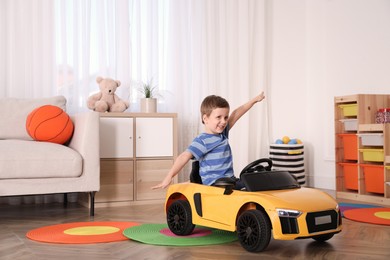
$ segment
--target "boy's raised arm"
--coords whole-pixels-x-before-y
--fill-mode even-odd
[[[254,104],[261,101],[265,98],[264,93],[264,91],[261,92],[261,93],[250,100],[233,111],[229,117],[229,124],[230,130],[233,126],[241,117],[243,115],[250,109],[251,109]]]

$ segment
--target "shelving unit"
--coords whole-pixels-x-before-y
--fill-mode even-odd
[[[390,95],[360,94],[354,95],[335,97],[334,101],[335,121],[335,159],[336,181],[336,197],[341,198],[385,205],[390,205],[390,124],[375,124],[377,111],[381,108],[386,108],[390,107]]]
[[[139,204],[147,204],[159,202],[164,202],[166,190],[162,189],[152,190],[151,187],[161,182],[168,172],[177,156],[177,114],[173,113],[100,113],[100,191],[97,192],[95,198],[95,207],[119,206]],[[177,177],[173,180],[177,183]],[[84,201],[89,198],[83,198]]]

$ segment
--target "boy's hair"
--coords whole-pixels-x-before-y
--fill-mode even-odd
[[[214,109],[219,108],[230,108],[229,103],[223,98],[219,96],[213,95],[212,95],[205,97],[201,104],[200,110],[201,114],[201,119],[203,124],[204,124],[203,117],[203,115],[209,116]]]

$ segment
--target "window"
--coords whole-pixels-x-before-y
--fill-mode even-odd
[[[94,92],[98,91],[95,80],[97,76],[110,77],[121,81],[121,87],[116,91],[121,98],[128,99],[132,104],[137,103],[140,94],[137,90],[138,83],[153,80],[153,84],[158,84],[159,90],[164,90],[165,81],[164,70],[165,46],[168,5],[166,1],[149,0],[125,1],[75,1],[55,0],[56,62],[58,69],[57,85],[59,93],[64,94],[70,101],[70,105],[74,107],[85,107],[87,97]]]

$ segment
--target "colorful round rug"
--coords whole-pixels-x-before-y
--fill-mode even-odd
[[[133,240],[141,242],[147,244],[157,245],[172,246],[193,246],[210,245],[227,243],[232,242],[237,240],[237,234],[234,232],[230,232],[216,229],[212,229],[204,227],[197,227],[191,235],[185,236],[177,236],[171,232],[166,224],[142,224],[142,225],[126,228],[123,233],[125,236]]]
[[[342,214],[344,217],[344,212],[348,210],[364,208],[378,208],[381,206],[369,204],[350,203],[348,203],[340,202],[339,205]]]
[[[357,209],[352,209],[344,211],[344,217],[348,219],[360,222],[383,225],[390,225],[390,208],[359,208]]]
[[[121,241],[129,240],[123,235],[123,231],[127,228],[139,225],[139,223],[131,222],[77,222],[75,223],[70,223],[54,225],[39,228],[29,231],[26,235],[29,239],[41,242],[51,243],[72,244],[78,244],[101,243]]]

